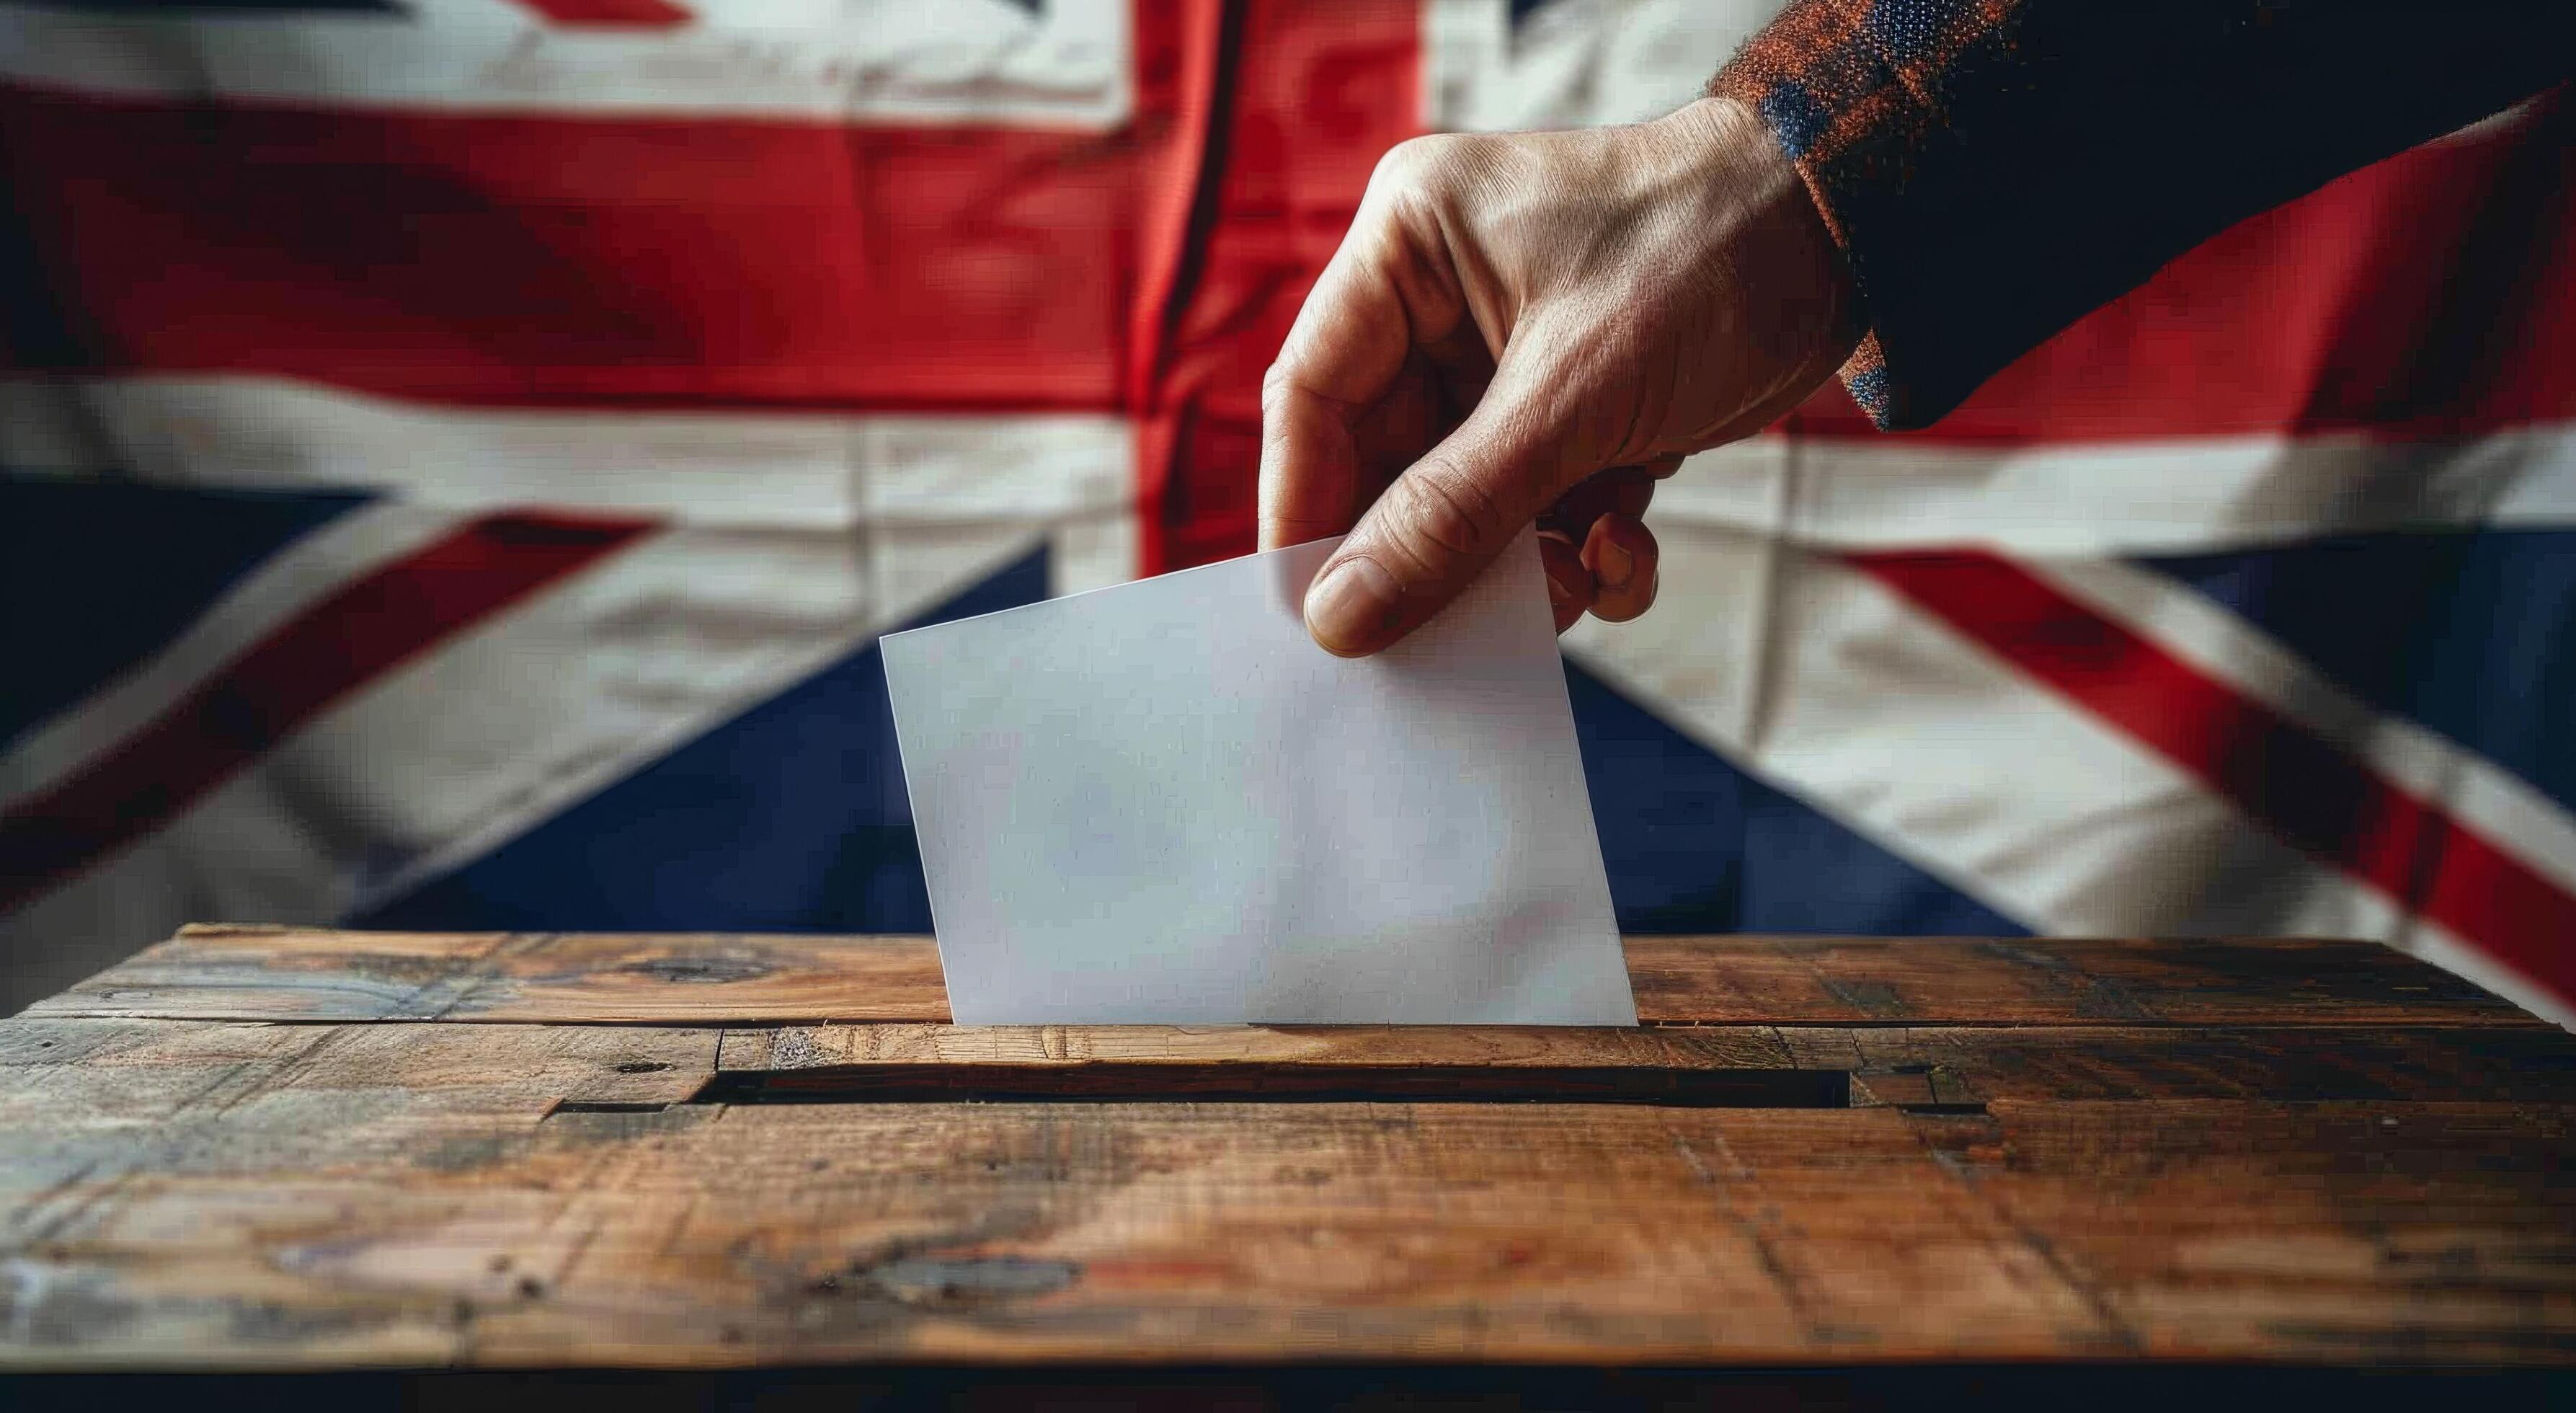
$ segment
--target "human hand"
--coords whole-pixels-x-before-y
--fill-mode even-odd
[[[1316,577],[1304,603],[1309,632],[1330,652],[1359,657],[1397,642],[1444,606],[1535,519],[1560,633],[1587,612],[1619,622],[1644,612],[1655,596],[1658,547],[1640,518],[1658,481],[1686,454],[1760,431],[1837,370],[1858,339],[1849,271],[1804,186],[1766,127],[1739,103],[1709,98],[1647,124],[1569,132],[1433,136],[1400,144],[1379,164],[1349,232],[1308,298],[1265,382],[1259,540],[1264,550],[1350,531]]]

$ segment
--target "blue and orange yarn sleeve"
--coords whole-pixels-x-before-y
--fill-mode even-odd
[[[1799,171],[1849,261],[1870,329],[1842,373],[1853,398],[1883,430],[1929,426],[2003,366],[2219,230],[2359,167],[2497,112],[2576,76],[2576,4],[2568,0],[1800,0],[1795,0],[1707,86],[1754,109]]]

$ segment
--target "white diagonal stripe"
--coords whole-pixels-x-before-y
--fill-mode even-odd
[[[346,584],[407,556],[451,532],[462,518],[449,511],[395,504],[361,506],[319,526],[258,563],[170,641],[70,707],[10,743],[0,755],[0,810],[47,790],[150,723],[252,645]]]
[[[1893,852],[2040,932],[2070,935],[2316,935],[2372,938],[2403,945],[2564,1024],[2576,1010],[2441,929],[2408,916],[2386,894],[2266,833],[2180,768],[2051,691],[1836,556],[1728,527],[1685,523],[1658,527],[1665,544],[1663,608],[1630,625],[1583,624],[1568,639],[1583,662],[1655,708],[1670,724]]]
[[[2400,717],[2385,715],[2348,693],[2252,624],[2187,586],[2131,563],[2091,561],[2030,561],[2023,566],[2113,621],[2123,624],[2359,758],[2381,778],[2430,803],[2566,889],[2576,890],[2576,819],[2534,787],[2455,741]]]
[[[328,522],[253,568],[170,643],[0,753],[0,805],[28,798],[99,759],[266,635],[354,579],[425,546],[473,516],[518,508],[648,515],[666,528],[443,643],[337,704],[160,830],[0,920],[0,1001],[67,984],[194,918],[325,922],[472,858],[1045,545],[1057,594],[1133,578],[1137,553],[1130,428],[1122,418],[1083,415],[943,416],[655,412],[606,414],[431,408],[257,377],[150,378],[0,381],[0,462],[15,471],[233,488],[362,489],[386,498]]]
[[[1656,495],[1656,520],[1754,531],[1812,545],[1854,549],[1982,547],[2019,555],[2099,557],[2215,551],[2359,532],[2476,527],[2576,528],[2576,424],[2551,423],[2504,429],[2460,441],[2387,442],[2345,434],[2208,437],[2132,442],[1974,448],[1893,437],[1761,437],[1693,457]]]
[[[1131,426],[1121,417],[1056,414],[972,416],[654,412],[600,413],[431,408],[275,379],[230,377],[0,380],[0,466],[69,477],[106,473],[166,484],[248,489],[363,489],[389,497],[321,526],[256,566],[172,641],[0,753],[0,808],[48,788],[159,715],[243,650],[342,585],[430,543],[472,515],[533,507],[656,517],[678,525],[827,537],[865,567],[868,596],[896,623],[947,598],[988,566],[1049,541],[1057,593],[1121,582],[1135,575]]]
[[[1038,547],[1050,545],[1057,592],[1093,587],[1134,562],[1133,516],[1123,508],[1048,522],[971,519],[883,533],[797,527],[680,524],[656,533],[442,643],[337,703],[153,834],[0,919],[0,1013],[90,974],[193,919],[328,923],[474,858],[862,646],[880,630],[915,617]],[[93,752],[121,738],[84,709],[47,729]],[[163,699],[195,685],[175,664],[151,678]],[[53,779],[83,757],[70,745],[55,745]],[[139,706],[119,716],[149,718],[151,701],[131,686]],[[14,755],[0,764],[13,784],[23,772]]]
[[[415,0],[403,13],[94,13],[30,4],[0,5],[0,78],[131,97],[236,98],[364,108],[475,112],[773,116],[896,125],[1015,124],[1104,131],[1125,121],[1134,100],[1126,0],[1053,0],[1042,6],[973,0],[931,6],[839,0],[681,0],[689,21],[665,28],[551,23],[533,7],[492,0]]]
[[[1128,419],[1106,414],[963,415],[652,411],[548,411],[431,407],[262,376],[0,380],[0,466],[35,474],[117,474],[166,483],[253,489],[368,489],[457,510],[539,506],[651,515],[708,524],[826,528],[885,523],[1048,520],[1123,508],[1132,501],[1133,441]]]

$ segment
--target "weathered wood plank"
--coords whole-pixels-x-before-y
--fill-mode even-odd
[[[193,925],[69,990],[29,1006],[21,1015],[86,1015],[218,1020],[357,1020],[430,1018],[475,982],[484,959],[514,937],[511,933],[438,934]]]
[[[2016,1230],[2043,1234],[2057,1263],[2151,1352],[2189,1349],[2248,1324],[2281,1344],[2356,1362],[2427,1361],[2527,1358],[2576,1363],[2576,1108],[2547,1105],[2333,1103],[2283,1106],[2202,1100],[2106,1103],[1997,1099],[1985,1119],[1917,1120],[1948,1132],[1933,1142],[1994,1215]]]
[[[738,1045],[723,1077],[700,1098],[735,1103],[1053,1098],[1062,1100],[1195,1099],[1626,1102],[1744,1106],[1845,1106],[1850,1086],[1838,1070],[1803,1071],[1790,1063],[1786,1045],[1772,1027],[1721,1028],[1104,1026],[833,1026],[775,1030],[766,1045]]]
[[[2230,1098],[2273,1100],[2382,1099],[2576,1103],[2576,1037],[2549,1027],[2343,1027],[1933,1026],[1883,1027],[1673,1026],[1620,1029],[1537,1027],[986,1027],[833,1025],[728,1032],[723,1069],[791,1073],[824,1069],[852,1077],[929,1070],[1114,1070],[1101,1089],[1178,1095],[1189,1091],[1191,1071],[1419,1069],[1449,1076],[1471,1098],[1470,1080],[1507,1080],[1512,1072],[1618,1067],[1682,1072],[1775,1068],[1866,1075],[1859,1103],[1966,1105],[1986,1095],[2083,1099]],[[1051,1092],[1081,1094],[1082,1082],[1068,1079]]]
[[[1968,1102],[1968,1096],[2094,1100],[2217,1098],[2290,1102],[2330,1100],[2487,1101],[2514,1103],[2576,1103],[2576,1037],[2551,1027],[2256,1027],[2158,1028],[2108,1026],[1776,1028],[1797,1067],[1841,1067],[1876,1077],[1912,1072],[1948,1076],[1968,1092],[1946,1100],[1927,1098],[1910,1102]],[[1884,1078],[1871,1078],[1869,1088],[1883,1095],[1895,1092]]]
[[[874,1357],[1227,1357],[1304,1352],[1529,1356],[1804,1348],[1819,1316],[1897,1339],[1950,1339],[1925,1312],[1948,1304],[1970,1316],[1954,1337],[2011,1348],[2089,1319],[2079,1301],[2032,1270],[1996,1270],[2014,1251],[1940,1201],[1946,1180],[1904,1126],[1883,1113],[1804,1115],[1786,1132],[1730,1117],[1722,1130],[1647,1111],[1605,1128],[1588,1109],[1215,1106],[994,1106],[742,1109],[704,1117],[560,1115],[475,1166],[389,1171],[354,1153],[273,1173],[134,1179],[27,1254],[0,1359],[21,1364],[710,1363]],[[1883,1271],[1862,1309],[1815,1309],[1761,1257],[1749,1153],[1818,1199],[1887,1189],[1832,1228],[1912,1237],[1912,1257]],[[1710,1220],[1729,1180],[1746,1187],[1741,1217]]]
[[[692,1100],[716,1073],[1118,1071],[1137,1093],[1180,1097],[1219,1071],[1309,1069],[1327,1074],[1404,1072],[1423,1081],[1388,1093],[1418,1100],[1491,1094],[1493,1076],[1618,1069],[1654,1072],[1796,1070],[1862,1075],[1859,1103],[1972,1104],[1995,1098],[2472,1101],[2576,1105],[2576,1037],[2551,1029],[2496,1028],[1805,1027],[1725,1026],[1622,1029],[1475,1027],[1044,1027],[826,1026],[716,1032],[696,1028],[446,1024],[322,1026],[83,1019],[0,1022],[0,1122],[170,1121],[190,1106],[226,1108],[260,1085],[396,1093],[414,1105],[488,1091],[480,1107],[524,1106],[532,1117],[553,1104],[660,1105]],[[1826,1102],[1816,1090],[1769,1102]]]
[[[1641,1013],[1664,1022],[1768,1022],[1784,1024],[2541,1024],[2519,1009],[2458,978],[2372,942],[2298,939],[2218,940],[1840,938],[1783,936],[1756,938],[1629,938],[1628,959]]]
[[[173,1019],[307,1021],[432,1020],[553,1023],[709,1024],[807,1020],[945,1021],[948,1012],[934,944],[927,938],[665,934],[492,934],[455,937],[268,927],[194,925],[91,980],[28,1008],[27,1016],[119,1016]]]
[[[57,1195],[68,1217],[11,1252],[0,1365],[337,1367],[378,1364],[726,1366],[758,1361],[1384,1358],[1578,1362],[2121,1357],[2388,1359],[2432,1349],[2447,1357],[2556,1362],[2576,1353],[2576,1263],[2553,1255],[2576,1211],[2548,1164],[2569,1136],[2569,1111],[2494,1105],[2413,1106],[2394,1129],[2374,1107],[2321,1119],[2308,1107],[2128,1105],[2077,1121],[2040,1107],[1979,1120],[1915,1120],[1890,1111],[1671,1110],[1544,1105],[870,1105],[558,1114],[533,1124],[451,1112],[426,1163],[388,1112],[313,1127],[288,1151],[232,1142]],[[1924,1124],[1987,1126],[1985,1143],[1927,1140]],[[2443,1274],[2466,1258],[2495,1279]]]
[[[935,948],[927,939],[787,936],[489,935],[460,938],[236,927],[196,927],[30,1010],[27,1015],[324,1021],[427,1019],[553,1023],[743,1024],[842,1021],[935,1022],[948,1019]],[[2339,1024],[2542,1025],[2517,1008],[2437,969],[2372,943],[2345,941],[2198,941],[1750,938],[1629,938],[1628,955],[1642,1017],[1655,1023],[1896,1024]]]
[[[877,1361],[1451,1361],[1820,1365],[1860,1360],[2279,1360],[2321,1366],[2456,1359],[2576,1368],[2576,1038],[2358,944],[1874,943],[1838,939],[1642,939],[1630,945],[1654,1028],[946,1027],[925,945],[808,938],[464,938],[194,930],[81,993],[0,1025],[0,1369],[660,1366]],[[1745,1082],[1809,1108],[1555,1102],[1605,1075],[1654,1098],[1652,1085]],[[1403,1102],[1205,1102],[1245,1078],[1367,1080]],[[953,1102],[976,1085],[1037,1075],[1090,1102]],[[809,1102],[895,1076],[902,1102]]]
[[[1610,1066],[1714,1068],[1795,1065],[1789,1043],[1771,1026],[1608,1028],[1529,1026],[1051,1026],[841,1025],[776,1027],[766,1047],[729,1048],[726,1068],[783,1070],[856,1065],[927,1067],[978,1064],[1071,1068],[1114,1063],[1177,1069],[1255,1065],[1366,1065],[1459,1068]]]
[[[670,1103],[688,1098],[715,1070],[721,1031],[680,1027],[325,1025],[22,1018],[0,1022],[0,1125],[221,1123],[238,1118],[242,1107],[285,1093],[355,1094],[398,1101],[407,1107],[538,1117],[560,1099]]]

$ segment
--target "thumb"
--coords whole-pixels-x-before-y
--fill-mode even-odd
[[[1317,574],[1303,605],[1310,633],[1326,650],[1345,657],[1367,656],[1399,641],[1455,599],[1545,509],[1561,481],[1563,437],[1552,427],[1531,422],[1520,399],[1507,399],[1499,386],[1490,388],[1470,418],[1388,486]]]

